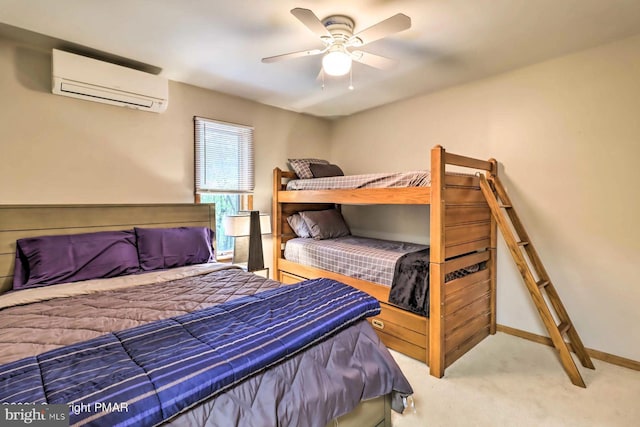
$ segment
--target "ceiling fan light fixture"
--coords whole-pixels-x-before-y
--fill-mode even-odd
[[[406,14],[398,13],[363,30],[354,34],[355,22],[351,17],[344,15],[332,15],[320,20],[312,10],[296,7],[289,12],[318,37],[324,46],[324,49],[316,49],[294,52],[263,58],[262,63],[270,63],[282,60],[323,54],[321,74],[323,81],[323,89],[325,75],[336,76],[344,76],[352,70],[352,60],[367,66],[380,69],[385,69],[393,65],[394,61],[388,58],[362,51],[349,49],[359,48],[370,43],[411,27],[411,19]],[[353,85],[350,78],[349,89],[353,90]]]
[[[351,56],[343,50],[333,50],[324,55],[322,62],[323,69],[326,74],[333,76],[342,76],[346,74],[351,70],[352,60]]]

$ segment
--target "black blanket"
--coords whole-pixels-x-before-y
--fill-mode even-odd
[[[429,248],[406,254],[399,258],[395,266],[395,270],[389,297],[389,303],[422,316],[428,317],[429,311]]]

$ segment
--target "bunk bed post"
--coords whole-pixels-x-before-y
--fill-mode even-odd
[[[439,378],[443,376],[445,367],[444,324],[444,313],[443,309],[444,295],[444,284],[445,274],[444,269],[445,253],[444,230],[445,201],[443,197],[444,190],[445,158],[445,151],[443,147],[438,145],[431,150],[431,194],[430,217],[430,307],[428,339],[428,349],[427,362],[429,366],[431,375]]]
[[[281,188],[282,184],[282,172],[280,168],[275,168],[273,172],[272,222],[273,257],[272,276],[273,279],[278,280],[280,275],[279,260],[281,256],[282,238],[282,225],[281,221],[282,215],[282,207],[278,200],[278,192]]]
[[[497,302],[497,223],[494,216],[491,214],[491,220],[490,249],[491,255],[488,267],[490,269],[491,307],[490,330],[490,334],[494,335],[496,332],[497,318],[496,320],[497,305],[496,300]],[[489,172],[491,178],[498,176],[498,164],[496,159],[492,158],[488,160],[491,164],[491,169]]]

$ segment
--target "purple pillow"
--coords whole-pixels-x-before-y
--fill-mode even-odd
[[[127,231],[109,231],[69,235],[42,236],[17,240],[16,263],[13,285],[13,290],[100,278],[112,277],[139,272],[140,270],[135,243],[135,236],[132,230]]]
[[[137,240],[139,262],[142,270],[156,270],[210,262],[214,260],[212,244],[213,232],[207,227],[179,227],[177,228],[134,228]]]

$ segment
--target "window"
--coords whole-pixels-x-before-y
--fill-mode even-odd
[[[200,203],[215,203],[216,227],[216,258],[225,258],[232,255],[234,244],[234,238],[224,234],[224,230],[222,226],[224,215],[235,214],[240,210],[243,210],[239,194],[203,194],[200,198]]]
[[[234,214],[241,210],[251,209],[252,195],[254,188],[254,166],[253,127],[233,124],[195,117],[194,121],[195,129],[195,185],[196,203],[216,203],[216,246],[218,258],[229,256],[233,249],[233,238],[225,235],[222,226],[223,217],[228,214]]]

